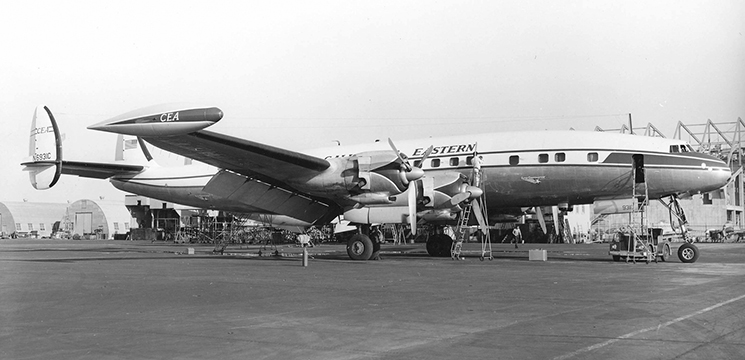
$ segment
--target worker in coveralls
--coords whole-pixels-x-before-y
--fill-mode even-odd
[[[515,226],[515,227],[512,232],[513,238],[515,245],[516,250],[518,247],[518,243],[522,241],[522,235],[520,230],[518,226]]]
[[[370,235],[373,245],[373,252],[371,256],[371,260],[381,260],[380,253],[381,248],[381,244],[385,242],[385,237],[379,226],[376,226],[371,229]]]

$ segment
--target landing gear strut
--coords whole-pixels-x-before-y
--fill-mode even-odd
[[[694,245],[692,239],[688,236],[687,227],[688,222],[683,209],[679,201],[677,196],[671,194],[669,202],[666,202],[662,199],[658,200],[668,208],[670,216],[670,223],[675,231],[674,225],[676,221],[679,225],[679,229],[685,242],[678,248],[678,256],[681,262],[686,263],[692,263],[698,260],[699,254],[699,249]]]

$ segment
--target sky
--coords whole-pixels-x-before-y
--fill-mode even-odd
[[[30,122],[35,106],[42,104],[51,108],[64,135],[64,160],[112,162],[117,135],[87,130],[86,126],[148,105],[178,102],[209,104],[222,108],[226,116],[210,130],[299,151],[341,143],[362,143],[390,137],[394,139],[483,132],[521,130],[619,128],[631,113],[635,127],[652,123],[670,138],[677,123],[731,122],[745,115],[745,3],[739,0],[699,1],[316,1],[17,1],[4,4],[0,19],[0,123],[4,124],[0,139],[0,201],[66,202],[80,199],[123,198],[107,181],[65,177],[52,190],[34,191],[19,164],[28,154]]]

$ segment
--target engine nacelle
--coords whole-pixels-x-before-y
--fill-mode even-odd
[[[402,182],[401,173],[401,163],[396,154],[391,151],[371,151],[359,153],[350,159],[356,163],[357,169],[358,181],[355,185],[363,192],[398,194],[406,190],[408,186]]]
[[[388,223],[406,223],[408,218],[408,206],[374,206],[372,207],[365,207],[357,209],[350,209],[344,213],[344,219],[354,223],[365,224]]]
[[[454,207],[451,201],[457,195],[468,192],[471,188],[468,184],[465,176],[457,172],[446,172],[440,174],[422,179],[423,197],[423,201],[426,207],[438,209],[449,208]],[[475,195],[481,196],[480,193]]]
[[[381,204],[390,204],[395,201],[395,197],[405,191],[409,187],[401,181],[401,163],[397,156],[391,151],[374,151],[360,153],[353,156],[327,159],[331,166],[325,171],[312,179],[304,180],[296,185],[313,194],[323,196],[340,198],[364,205]]]
[[[214,124],[223,117],[223,113],[218,107],[176,107],[172,105],[158,105],[131,111],[88,127],[89,129],[143,137],[180,135],[198,131]]]

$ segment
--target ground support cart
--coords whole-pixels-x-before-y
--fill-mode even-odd
[[[611,255],[614,261],[620,261],[624,259],[628,262],[645,261],[646,263],[662,261],[667,261],[672,253],[670,241],[664,240],[660,240],[660,236],[654,236],[655,229],[653,229],[653,235],[637,235],[634,233],[619,233],[610,245],[609,255]]]

